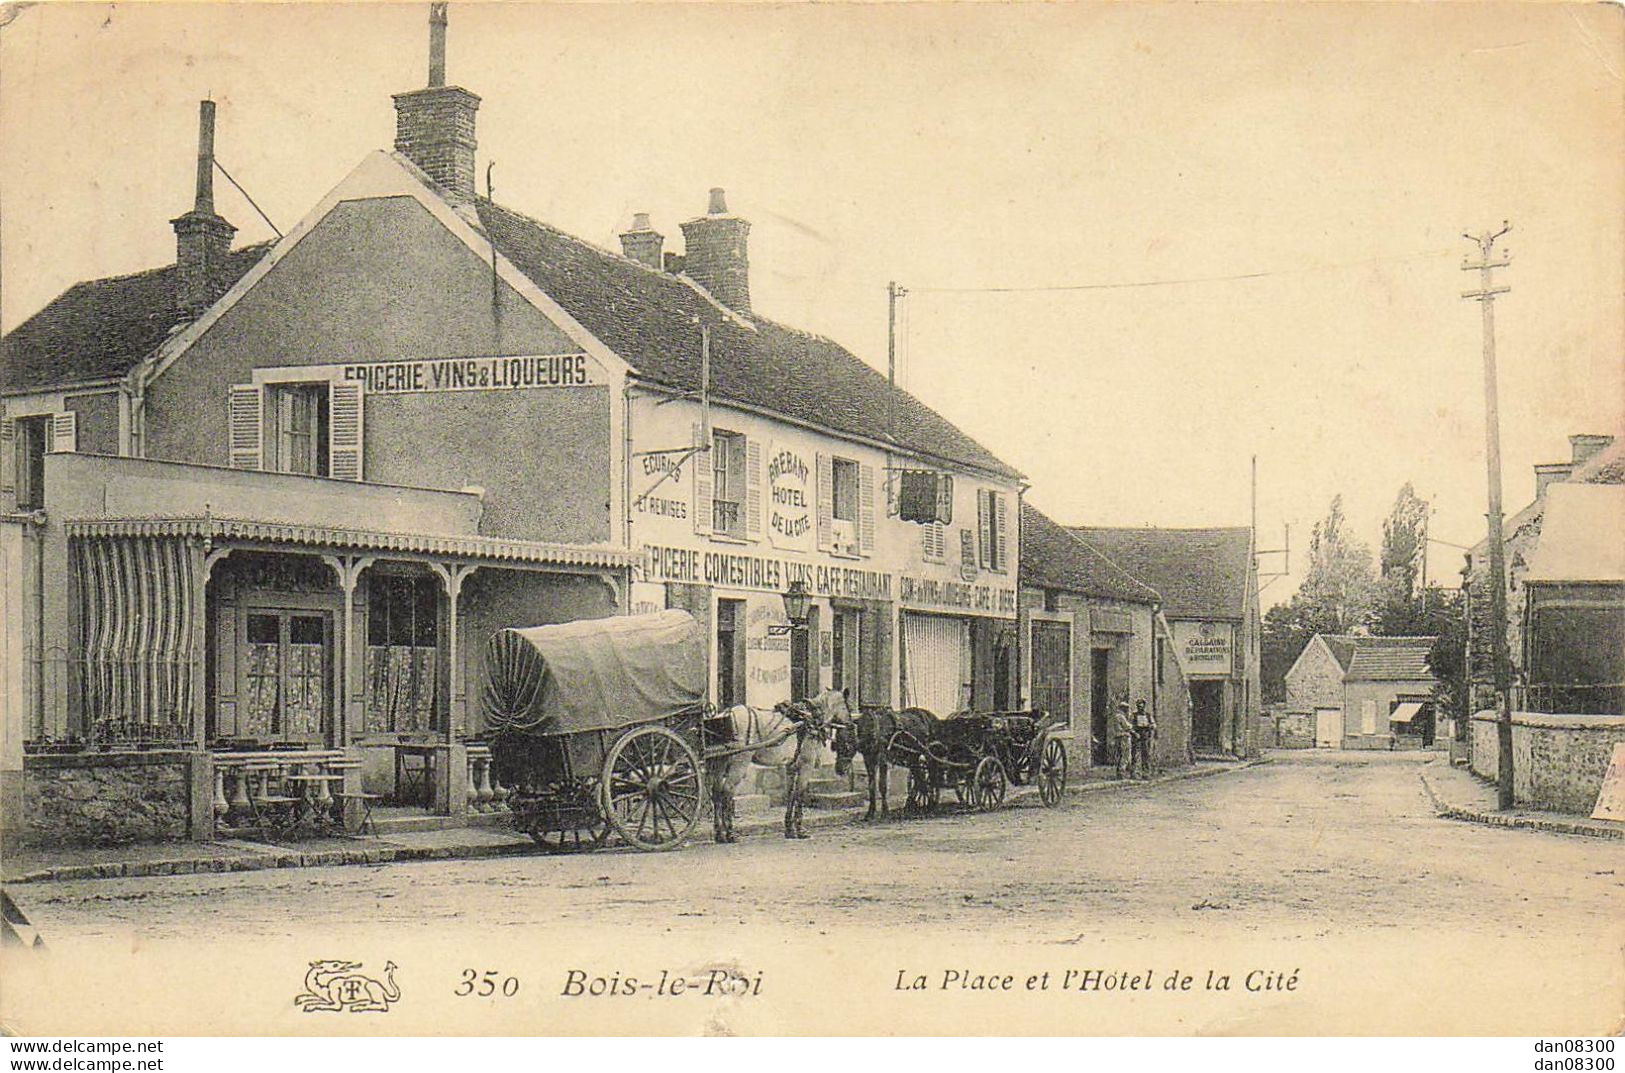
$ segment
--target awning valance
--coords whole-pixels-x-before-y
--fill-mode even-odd
[[[85,538],[152,537],[189,538],[274,545],[278,544],[366,551],[413,553],[437,557],[587,568],[631,567],[637,560],[635,553],[617,548],[513,540],[471,535],[449,535],[380,531],[206,516],[200,517],[140,518],[73,520],[67,523],[68,536]]]
[[[1410,702],[1400,704],[1391,714],[1390,723],[1410,723],[1421,713],[1422,703]]]

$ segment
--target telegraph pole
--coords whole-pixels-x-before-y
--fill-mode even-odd
[[[888,316],[888,338],[887,342],[888,360],[888,383],[894,390],[896,386],[896,349],[897,336],[896,329],[898,300],[907,294],[907,290],[893,281],[887,284]],[[888,398],[888,416],[887,435],[889,440],[895,441],[895,392]]]
[[[1485,387],[1488,506],[1491,640],[1494,682],[1500,705],[1498,721],[1498,805],[1503,811],[1514,807],[1514,783],[1511,681],[1507,641],[1506,577],[1503,524],[1497,381],[1495,357],[1493,304],[1496,297],[1509,292],[1511,287],[1493,285],[1492,270],[1510,265],[1510,254],[1495,252],[1495,243],[1511,229],[1505,221],[1499,231],[1463,236],[1478,246],[1479,260],[1464,262],[1462,270],[1479,272],[1479,289],[1463,292],[1461,297],[1481,303]]]

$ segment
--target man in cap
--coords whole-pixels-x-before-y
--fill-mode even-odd
[[[1140,779],[1149,778],[1152,773],[1151,754],[1152,744],[1156,731],[1156,720],[1147,707],[1144,699],[1140,699],[1135,702],[1135,707],[1131,721],[1133,737],[1133,770]]]
[[[1110,734],[1115,756],[1117,778],[1121,780],[1129,777],[1133,772],[1133,754],[1131,744],[1133,740],[1133,725],[1130,718],[1129,706],[1126,700],[1120,702],[1113,713]]]

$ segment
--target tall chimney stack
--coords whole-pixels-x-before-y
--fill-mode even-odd
[[[707,214],[680,224],[685,242],[684,270],[688,276],[704,287],[721,303],[736,311],[746,313],[750,311],[749,267],[747,242],[750,225],[746,220],[729,213],[723,188],[712,188]]]
[[[445,85],[447,4],[434,2],[430,7],[429,80],[426,88],[393,95],[397,116],[395,150],[405,156],[452,197],[471,202],[476,194],[475,153],[476,149],[475,118],[481,99],[464,88]]]
[[[664,236],[651,227],[649,213],[635,213],[631,228],[619,236],[624,256],[637,261],[652,269],[661,270],[663,263],[663,248]]]
[[[191,211],[170,221],[177,237],[177,268],[176,307],[183,316],[196,318],[227,290],[224,274],[225,265],[236,228],[216,213],[213,197],[215,103],[206,99],[200,103],[194,205]]]

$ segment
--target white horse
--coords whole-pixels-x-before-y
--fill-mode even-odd
[[[718,712],[707,721],[707,745],[732,746],[728,754],[706,761],[707,781],[712,803],[715,839],[719,844],[738,841],[734,829],[734,798],[753,764],[784,769],[786,788],[785,838],[807,838],[801,820],[810,775],[818,760],[818,748],[826,744],[833,724],[848,718],[844,693],[832,689],[801,702],[782,702],[767,711],[739,705]]]

